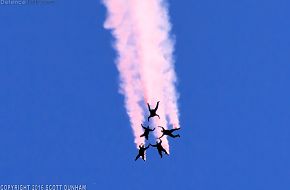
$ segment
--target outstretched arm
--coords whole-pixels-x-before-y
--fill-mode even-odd
[[[154,131],[155,129],[154,127],[153,129],[149,129],[150,131]]]
[[[149,111],[150,110],[151,110],[149,103],[147,103]]]
[[[150,147],[150,143],[146,148],[145,146],[145,150],[149,148]]]
[[[161,126],[159,126],[157,127],[162,128],[162,131],[166,130]]]
[[[142,124],[141,125],[143,129],[146,129]]]
[[[154,110],[156,111],[158,109],[159,103],[161,101],[158,101],[156,106]]]

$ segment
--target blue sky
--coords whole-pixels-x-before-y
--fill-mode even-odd
[[[114,63],[116,53],[112,47],[113,39],[110,32],[102,28],[106,14],[105,7],[98,1],[56,1],[52,5],[0,6],[0,135],[0,183],[53,184],[87,184],[89,189],[153,189],[236,190],[257,190],[290,189],[290,128],[290,92],[289,88],[290,78],[290,1],[250,0],[238,1],[226,0],[220,1],[206,0],[170,1],[170,15],[173,26],[173,32],[176,37],[175,66],[179,82],[177,87],[180,94],[179,100],[181,127],[181,138],[171,143],[171,156],[159,159],[156,149],[149,149],[147,162],[133,160],[137,153],[127,115],[123,105],[123,96],[118,93],[118,73]]]

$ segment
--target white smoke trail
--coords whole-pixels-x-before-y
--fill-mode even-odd
[[[134,133],[136,146],[145,141],[139,137],[143,132],[140,126],[144,119],[143,109],[147,102],[153,107],[155,107],[156,102],[160,101],[158,113],[162,119],[153,118],[155,125],[160,125],[167,129],[167,122],[175,128],[179,127],[177,100],[177,96],[175,88],[175,83],[176,79],[173,64],[172,54],[173,52],[173,42],[170,36],[170,31],[171,27],[169,21],[167,7],[164,0],[103,0],[108,10],[108,17],[105,24],[105,28],[112,29],[114,37],[116,38],[116,46],[119,56],[117,63],[121,78],[121,89],[125,96],[126,102],[126,106]],[[163,137],[163,146],[169,151],[168,140]],[[156,137],[161,136],[161,132],[158,128],[155,133]],[[141,102],[144,106],[139,106]]]

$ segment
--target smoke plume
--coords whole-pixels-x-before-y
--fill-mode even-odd
[[[179,114],[177,104],[177,95],[175,87],[176,78],[174,70],[173,60],[172,56],[174,43],[170,35],[171,25],[169,21],[168,8],[166,1],[162,0],[103,0],[108,11],[108,15],[104,27],[111,30],[116,41],[114,47],[118,53],[118,57],[116,61],[117,66],[120,73],[120,89],[125,98],[125,104],[135,138],[136,147],[145,141],[139,136],[144,132],[140,124],[147,120],[147,101],[153,109],[158,101],[161,101],[157,112],[160,116],[160,119],[154,117],[153,122],[156,126],[160,125],[166,128],[171,125],[174,128],[179,128]],[[167,139],[163,138],[163,145],[165,149],[169,150],[169,145]],[[155,137],[161,137],[160,128],[156,128]]]

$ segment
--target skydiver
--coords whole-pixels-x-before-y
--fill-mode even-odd
[[[147,103],[150,114],[148,118],[148,123],[149,121],[149,120],[151,117],[158,116],[159,120],[160,118],[161,117],[157,114],[156,113],[156,112],[158,108],[160,100],[159,102],[158,100],[156,107],[153,109],[151,109],[149,104]]]
[[[165,135],[169,136],[173,138],[180,137],[180,135],[179,134],[175,135],[172,134],[173,132],[180,129],[180,128],[173,129],[167,130],[162,127],[163,126],[157,126],[163,129],[160,131],[163,133],[161,137],[159,137],[159,139],[163,137]]]
[[[144,162],[145,160],[145,151],[149,148],[150,144],[149,144],[146,148],[144,144],[140,144],[142,145],[139,145],[139,151],[137,157],[136,155],[135,162],[140,156],[143,160]]]
[[[162,159],[162,152],[163,152],[167,155],[169,155],[165,149],[163,148],[161,144],[162,144],[162,140],[160,138],[159,141],[160,139],[159,143],[157,140],[155,145],[149,144],[152,146],[157,148],[158,152]]]
[[[144,133],[139,137],[145,137],[146,140],[148,140],[148,137],[150,132],[155,130],[155,127],[154,129],[150,129],[148,125],[148,127],[144,127],[141,123],[141,125],[144,130]]]

